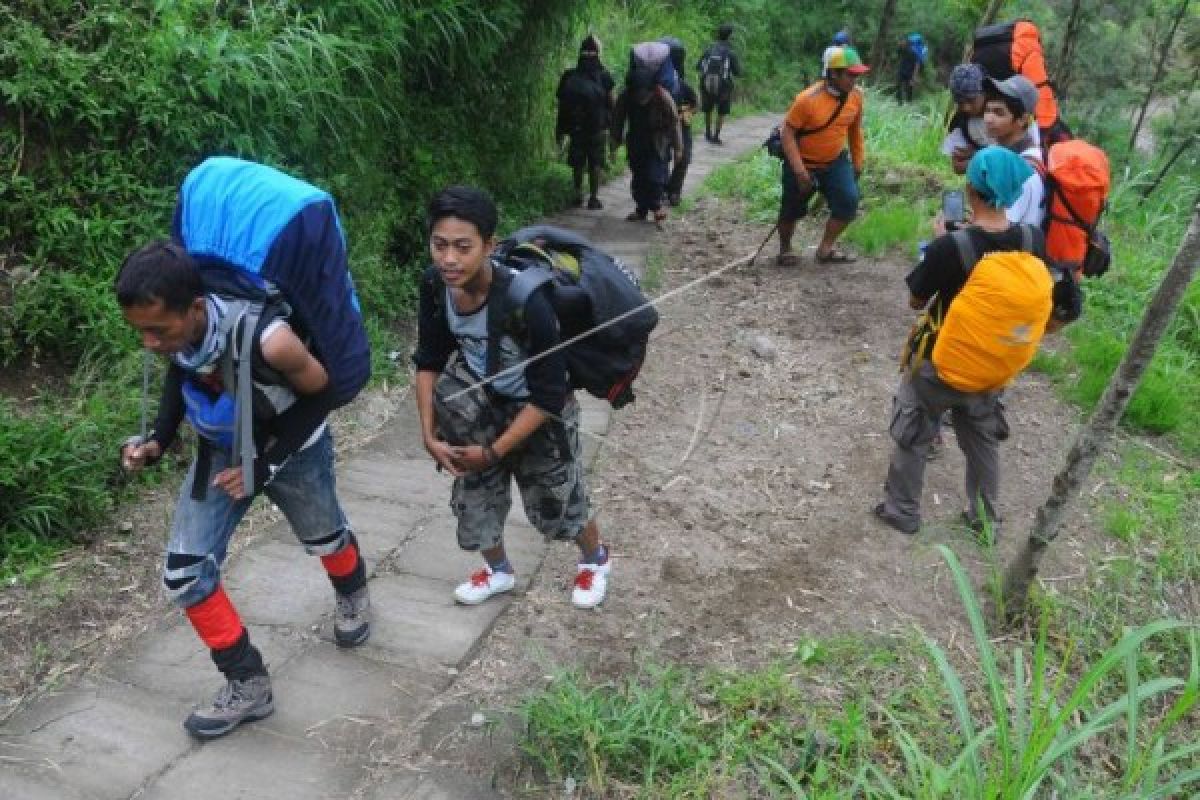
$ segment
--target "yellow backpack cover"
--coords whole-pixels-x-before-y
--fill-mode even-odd
[[[960,391],[973,393],[999,390],[1009,384],[1034,358],[1051,314],[1053,279],[1045,263],[1034,254],[1019,251],[993,252],[976,261],[973,247],[964,230],[953,235],[961,257],[968,274],[966,283],[950,304],[933,348],[931,359],[941,381]]]

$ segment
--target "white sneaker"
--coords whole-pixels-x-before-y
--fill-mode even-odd
[[[571,600],[574,607],[582,609],[592,609],[599,605],[605,598],[607,587],[607,579],[611,569],[612,560],[610,556],[602,565],[581,563],[577,565],[577,573],[572,590]]]
[[[467,605],[479,605],[495,594],[511,591],[515,586],[515,576],[508,572],[493,572],[490,567],[485,567],[472,574],[468,580],[455,588],[454,595],[457,602]]]

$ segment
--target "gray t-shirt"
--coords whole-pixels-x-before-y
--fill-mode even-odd
[[[470,313],[461,313],[456,309],[449,288],[445,288],[444,300],[448,327],[458,342],[459,348],[469,368],[476,376],[484,377],[487,371],[488,305],[485,301],[479,308]],[[503,396],[525,401],[530,395],[525,376],[524,363],[527,357],[524,351],[510,335],[503,333],[499,345],[497,374],[491,385],[494,391]]]

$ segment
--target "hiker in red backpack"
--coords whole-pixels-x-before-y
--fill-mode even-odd
[[[860,197],[857,182],[865,163],[865,142],[863,134],[864,95],[856,86],[857,78],[870,70],[852,47],[827,48],[824,79],[797,95],[781,127],[780,138],[784,157],[781,169],[782,192],[778,222],[780,251],[775,263],[781,266],[795,266],[800,260],[791,247],[797,220],[807,215],[809,201],[816,190],[821,192],[829,205],[830,215],[815,254],[817,263],[845,263],[855,261],[856,257],[836,246],[837,240],[856,216]]]
[[[326,419],[330,411],[353,398],[368,380],[370,355],[365,328],[346,262],[345,244],[331,196],[321,190],[266,166],[228,157],[213,157],[191,171],[180,190],[171,241],[155,241],[130,254],[118,272],[113,289],[126,321],[140,333],[143,347],[170,360],[154,428],[126,441],[121,449],[122,467],[133,472],[157,461],[171,445],[185,416],[197,435],[197,452],[178,496],[166,546],[162,579],[167,592],[183,610],[226,680],[209,707],[196,709],[183,724],[199,740],[222,736],[242,722],[264,718],[275,710],[266,664],[221,583],[221,569],[237,524],[260,492],[281,509],[306,552],[319,557],[335,594],[334,643],[341,648],[362,645],[369,636],[367,569],[335,491],[333,440]]]
[[[722,144],[720,137],[725,119],[730,113],[735,79],[741,76],[740,62],[730,43],[734,31],[733,24],[725,23],[718,28],[716,41],[709,45],[702,54],[697,64],[700,80],[702,110],[705,116],[705,141],[714,144]]]
[[[614,80],[600,60],[601,48],[599,40],[590,33],[581,43],[577,65],[565,71],[561,77],[556,94],[558,105],[556,135],[561,150],[565,139],[569,141],[567,152],[567,160],[573,171],[573,182],[577,207],[584,205],[583,180],[586,169],[590,192],[587,202],[587,209],[598,210],[604,208],[598,197],[602,171],[606,165],[607,135],[612,116]]]
[[[1042,162],[1042,150],[1034,141],[1029,131],[1038,97],[1037,88],[1028,80],[1019,74],[1002,81],[985,78],[985,90],[986,94],[984,120],[989,134],[997,144],[1012,151],[1030,163],[1035,170],[1024,183],[1020,197],[1007,206],[1006,214],[1013,223],[1041,226],[1044,215],[1044,184],[1039,172]]]

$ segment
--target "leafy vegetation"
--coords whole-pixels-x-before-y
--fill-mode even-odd
[[[640,676],[594,685],[578,673],[563,674],[523,707],[529,725],[524,751],[553,781],[571,777],[599,797],[786,796],[820,798],[1023,798],[1035,796],[1163,798],[1181,796],[1200,785],[1196,745],[1186,721],[1200,696],[1200,646],[1194,626],[1164,620],[1119,632],[1076,671],[1074,646],[1055,648],[1045,614],[1028,651],[1020,645],[1003,654],[990,639],[967,576],[950,550],[939,548],[950,567],[970,623],[980,676],[965,675],[940,644],[926,637],[875,643],[851,639],[799,642],[790,655],[756,671],[698,673],[647,667]],[[1175,652],[1179,658],[1163,660],[1163,652]]]

